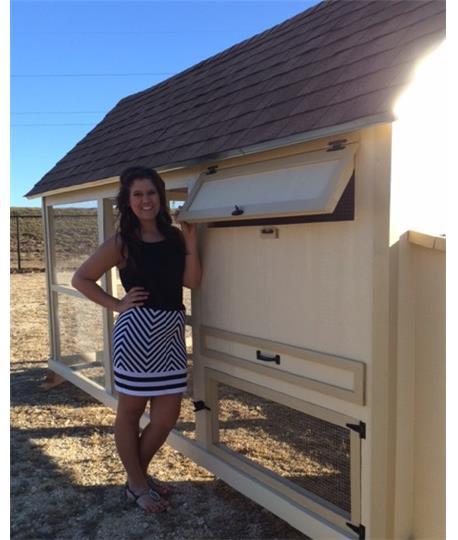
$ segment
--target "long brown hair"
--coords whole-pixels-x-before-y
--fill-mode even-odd
[[[120,176],[120,188],[116,198],[116,207],[118,211],[118,222],[117,231],[121,240],[121,252],[124,258],[132,259],[135,264],[138,259],[141,248],[140,222],[130,207],[129,202],[131,186],[135,180],[142,179],[150,179],[158,192],[160,204],[160,208],[156,218],[156,223],[159,231],[166,238],[173,238],[178,240],[184,251],[184,241],[181,231],[172,225],[172,219],[167,205],[165,189],[165,184],[160,176],[154,169],[142,166],[135,166],[125,169]]]

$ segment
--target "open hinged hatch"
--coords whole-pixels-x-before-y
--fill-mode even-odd
[[[213,168],[201,174],[178,218],[180,221],[195,222],[226,222],[256,219],[266,219],[290,216],[313,216],[333,213],[354,172],[354,158],[357,144],[350,144],[337,150],[322,150],[239,166],[222,169]]]

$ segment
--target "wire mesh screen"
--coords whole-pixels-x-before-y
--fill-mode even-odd
[[[103,363],[104,348],[103,337],[103,311],[100,306],[85,299],[58,293],[57,298],[57,306],[60,350],[59,361],[68,366],[74,371],[93,381],[104,389],[105,383],[105,371]]]
[[[69,286],[73,275],[76,270],[97,248],[99,243],[98,234],[97,211],[97,202],[94,201],[91,208],[88,203],[81,207],[76,204],[69,207],[59,206],[53,207],[54,221],[54,238],[53,238],[55,253],[55,272],[57,284],[67,286]]]
[[[23,209],[28,210],[27,214],[12,212],[10,216],[10,267],[11,271],[43,271],[45,268],[45,258],[42,219],[40,209]]]
[[[331,423],[285,406],[224,384],[218,384],[219,414],[219,443],[277,474],[282,478],[349,513],[351,512],[350,437],[349,430]]]

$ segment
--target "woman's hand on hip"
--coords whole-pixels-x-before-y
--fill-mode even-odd
[[[147,299],[150,294],[142,287],[132,287],[127,293],[119,302],[117,309],[118,312],[123,312],[134,307],[138,307],[142,306]]]

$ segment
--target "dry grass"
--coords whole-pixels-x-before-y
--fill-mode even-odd
[[[283,521],[229,487],[207,471],[166,445],[159,451],[151,470],[162,480],[172,482],[179,490],[174,497],[175,509],[165,514],[149,516],[125,501],[122,486],[126,478],[115,450],[112,427],[114,412],[98,403],[68,382],[47,391],[41,386],[45,382],[48,351],[48,334],[43,273],[12,275],[11,396],[11,539],[32,539],[169,539],[297,539],[306,538]],[[181,421],[182,427],[192,432],[192,421],[187,402]]]
[[[97,247],[97,218],[95,209],[57,208],[54,214],[54,228],[53,237],[55,241],[56,259],[58,270],[65,270],[69,268],[74,271]],[[44,270],[45,265],[44,260],[45,256],[44,251],[43,226],[40,208],[10,208],[10,263],[12,271],[16,271],[18,267],[18,231],[19,233],[20,268],[26,271],[35,270]],[[77,237],[79,242],[74,242]]]

